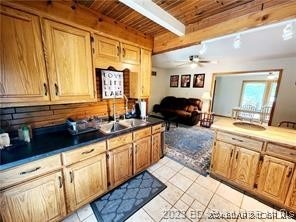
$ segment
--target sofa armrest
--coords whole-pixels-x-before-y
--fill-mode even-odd
[[[153,107],[153,112],[160,112],[161,108],[160,104],[155,104]]]

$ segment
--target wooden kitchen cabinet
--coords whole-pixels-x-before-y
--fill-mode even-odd
[[[106,59],[111,60],[115,62],[119,62],[120,60],[120,42],[117,40],[109,38],[103,36],[95,35],[95,57],[99,57],[102,59]]]
[[[233,153],[234,155],[235,146],[231,144],[225,143],[221,141],[216,141],[215,145],[214,146],[213,154],[211,164],[211,171],[226,178],[229,178],[230,176],[232,160]]]
[[[123,63],[134,64],[140,64],[140,60],[141,52],[139,47],[129,44],[125,43],[121,43],[121,60]]]
[[[150,162],[151,155],[150,157],[151,151],[151,138],[150,136],[141,139],[134,142],[134,165],[133,169],[134,173],[135,174],[145,169],[149,166],[150,166],[151,160]]]
[[[114,149],[109,152],[108,166],[109,172],[110,184],[113,188],[114,187],[120,184],[131,177],[133,172],[132,171],[133,151],[132,144],[128,144]]]
[[[161,133],[158,133],[151,136],[152,143],[151,148],[151,164],[155,163],[160,160],[162,144]]]
[[[141,63],[140,72],[135,72],[131,73],[130,78],[130,97],[133,98],[147,98],[150,96],[150,92],[151,72],[151,51],[145,49],[141,49]]]
[[[277,202],[284,203],[285,199],[286,199],[289,186],[293,172],[294,168],[294,163],[266,155],[265,154],[259,177],[258,183],[258,187],[257,191],[261,194]]]
[[[95,82],[94,73],[92,65],[91,44],[90,33],[81,29],[55,22],[50,20],[43,19],[45,39],[45,53],[47,56],[48,76],[51,95],[51,101],[68,102],[81,102],[94,101],[96,97],[94,88]]]
[[[285,204],[289,207],[296,211],[296,172],[294,169],[294,175],[290,184],[290,186],[286,200]]]
[[[0,12],[1,32],[1,61],[0,98],[2,107],[7,106],[29,105],[40,104],[43,102],[48,102],[50,97],[47,80],[40,28],[39,17],[25,12],[6,7],[1,5]]]
[[[260,153],[240,147],[236,147],[236,150],[234,155],[233,162],[231,169],[231,180],[238,184],[249,188],[253,188],[255,181],[256,174],[260,156]]]
[[[21,222],[32,221],[36,222],[51,221],[58,221],[63,218],[66,214],[65,201],[63,185],[62,173],[59,171],[21,184],[7,189],[0,192],[0,196],[1,214],[0,220],[6,222],[14,222],[16,221]]]
[[[107,184],[106,161],[106,154],[104,153],[82,161],[78,162],[65,168],[64,173],[66,189],[67,201],[67,207],[68,211],[73,211],[82,206],[101,194],[107,191]]]

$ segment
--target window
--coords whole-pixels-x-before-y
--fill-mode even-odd
[[[271,107],[275,99],[275,94],[277,85],[277,81],[243,81],[242,87],[242,91],[240,101],[240,105],[241,107],[250,105],[255,107],[257,111],[258,110],[261,110],[263,106],[269,106]]]

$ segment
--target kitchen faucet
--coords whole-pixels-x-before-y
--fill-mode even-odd
[[[125,100],[125,111],[124,118],[125,120],[127,113],[128,115],[128,99],[126,95],[124,93],[123,96]]]

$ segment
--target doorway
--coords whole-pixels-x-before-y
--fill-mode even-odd
[[[252,115],[252,120],[259,121],[261,117],[260,114],[256,114],[256,112],[264,112],[265,118],[265,122],[271,125],[274,110],[282,73],[281,69],[277,70],[262,70],[254,71],[213,73],[212,86],[211,92],[213,97],[211,109],[217,116],[228,117],[232,117],[233,113],[233,109],[246,109],[254,111]]]

